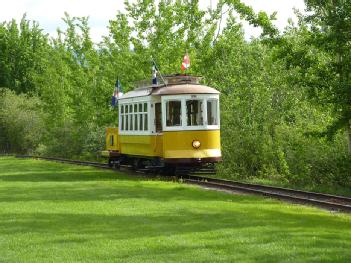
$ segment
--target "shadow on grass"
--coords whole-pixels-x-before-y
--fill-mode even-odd
[[[136,215],[111,215],[83,213],[84,214],[66,213],[9,213],[0,215],[0,234],[13,234],[25,232],[33,232],[50,234],[67,234],[102,235],[109,238],[116,239],[128,239],[149,237],[165,235],[183,234],[197,232],[205,232],[228,228],[237,229],[245,229],[250,233],[250,228],[257,229],[261,227],[265,229],[276,230],[270,233],[278,237],[289,233],[291,238],[312,236],[324,239],[329,240],[328,245],[331,246],[330,240],[333,240],[333,244],[346,242],[351,242],[351,236],[345,237],[340,239],[340,234],[346,231],[350,233],[349,225],[343,224],[339,219],[325,221],[325,216],[304,214],[300,215],[293,215],[275,211],[262,209],[263,215],[257,217],[252,214],[250,219],[247,218],[247,213],[243,213],[239,211],[234,213],[220,212],[193,212],[185,209],[180,213],[174,212],[162,215],[156,215],[147,212]],[[314,230],[324,229],[323,234],[314,235]],[[267,240],[273,237],[267,236]]]
[[[147,213],[136,215],[110,215],[87,213],[83,214],[63,213],[10,213],[0,215],[0,235],[11,235],[25,233],[36,234],[57,237],[44,242],[59,243],[83,243],[90,240],[114,240],[118,241],[151,238],[161,238],[191,234],[199,235],[221,241],[216,243],[205,241],[216,249],[224,249],[230,251],[234,248],[237,250],[241,248],[246,250],[250,247],[258,247],[266,245],[280,246],[279,242],[287,243],[312,256],[319,252],[324,254],[333,253],[337,250],[341,252],[345,258],[351,255],[348,245],[351,241],[351,235],[345,235],[345,231],[351,232],[347,224],[341,224],[337,218],[325,220],[324,216],[303,214],[298,216],[275,211],[258,209],[259,216],[255,216],[254,210],[243,212],[239,211],[235,213],[218,212],[194,212],[186,209],[180,213],[174,212],[169,214],[157,215]],[[273,259],[282,256],[279,251],[268,250],[261,251],[265,256],[269,255]],[[169,249],[174,249],[175,245],[161,244],[153,253],[158,254],[161,247],[167,248],[167,253],[170,253]],[[263,256],[259,250],[251,255],[258,258]],[[194,247],[184,246],[176,249],[194,249]],[[235,239],[236,233],[241,233],[241,239]],[[197,243],[204,244],[199,239]],[[332,248],[332,252],[328,252]]]
[[[28,182],[63,182],[86,181],[95,181],[118,180],[122,179],[137,180],[142,177],[135,176],[135,178],[119,173],[113,172],[109,170],[99,169],[89,169],[89,167],[85,167],[80,169],[79,168],[60,170],[54,169],[53,168],[51,172],[49,169],[32,171],[25,171],[5,173],[0,173],[0,180],[5,181],[17,181]]]
[[[207,201],[214,200],[226,200],[232,197],[216,197],[216,193],[197,190],[189,191],[187,186],[179,185],[169,185],[166,187],[161,187],[158,185],[149,185],[142,181],[139,182],[134,180],[123,180],[123,182],[116,182],[109,185],[92,184],[88,182],[81,185],[76,184],[72,185],[62,184],[34,186],[23,188],[13,187],[1,187],[0,198],[0,202],[36,201],[109,201],[121,199],[142,199],[156,201],[181,200]],[[239,201],[243,199],[247,200],[247,198],[237,196],[235,200]]]
[[[156,181],[147,183],[156,179],[150,179],[140,176],[124,174],[120,172],[81,166],[34,160],[16,160],[16,166],[0,162],[0,168],[5,168],[0,173],[0,181],[11,183],[1,187],[0,196],[0,202],[37,201],[107,201],[121,199],[142,199],[159,201],[176,200],[218,200],[218,196],[214,193],[205,192],[198,190],[195,194],[191,191],[185,191],[189,187],[179,184],[167,184]],[[24,183],[18,188],[17,182]]]

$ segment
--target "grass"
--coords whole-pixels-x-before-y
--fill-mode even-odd
[[[335,214],[318,209],[283,203],[269,199],[203,190],[197,187],[177,183],[156,181],[138,177],[132,177],[100,169],[27,159],[18,159],[3,156],[0,160],[0,262],[175,262],[343,262],[349,262],[351,255],[351,215]]]

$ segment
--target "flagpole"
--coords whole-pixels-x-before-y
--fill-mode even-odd
[[[189,68],[185,68],[185,76],[187,76],[187,69]],[[186,55],[188,58],[188,49],[186,49]]]
[[[188,49],[186,49],[186,52],[183,58],[183,60],[181,66],[181,70],[183,75],[186,76],[187,76],[187,70],[190,66],[190,60],[188,52]]]
[[[157,73],[158,71],[161,78],[165,85],[166,87],[167,85],[167,84],[164,79],[160,70],[158,68]],[[152,62],[153,62],[155,66],[157,66],[155,61],[153,57],[151,55]]]

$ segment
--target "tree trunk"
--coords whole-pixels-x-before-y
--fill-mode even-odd
[[[348,153],[351,154],[351,119],[348,124],[346,126],[346,133],[348,140]]]

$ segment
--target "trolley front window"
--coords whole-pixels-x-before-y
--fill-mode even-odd
[[[182,114],[181,109],[181,101],[179,100],[171,100],[166,102],[166,125],[169,126],[181,126],[181,118]]]
[[[187,100],[186,103],[186,110],[187,126],[196,126],[203,125],[203,100]]]
[[[217,111],[218,107],[218,100],[216,99],[209,99],[211,100],[207,100],[207,113],[208,125],[218,125],[218,115]]]

